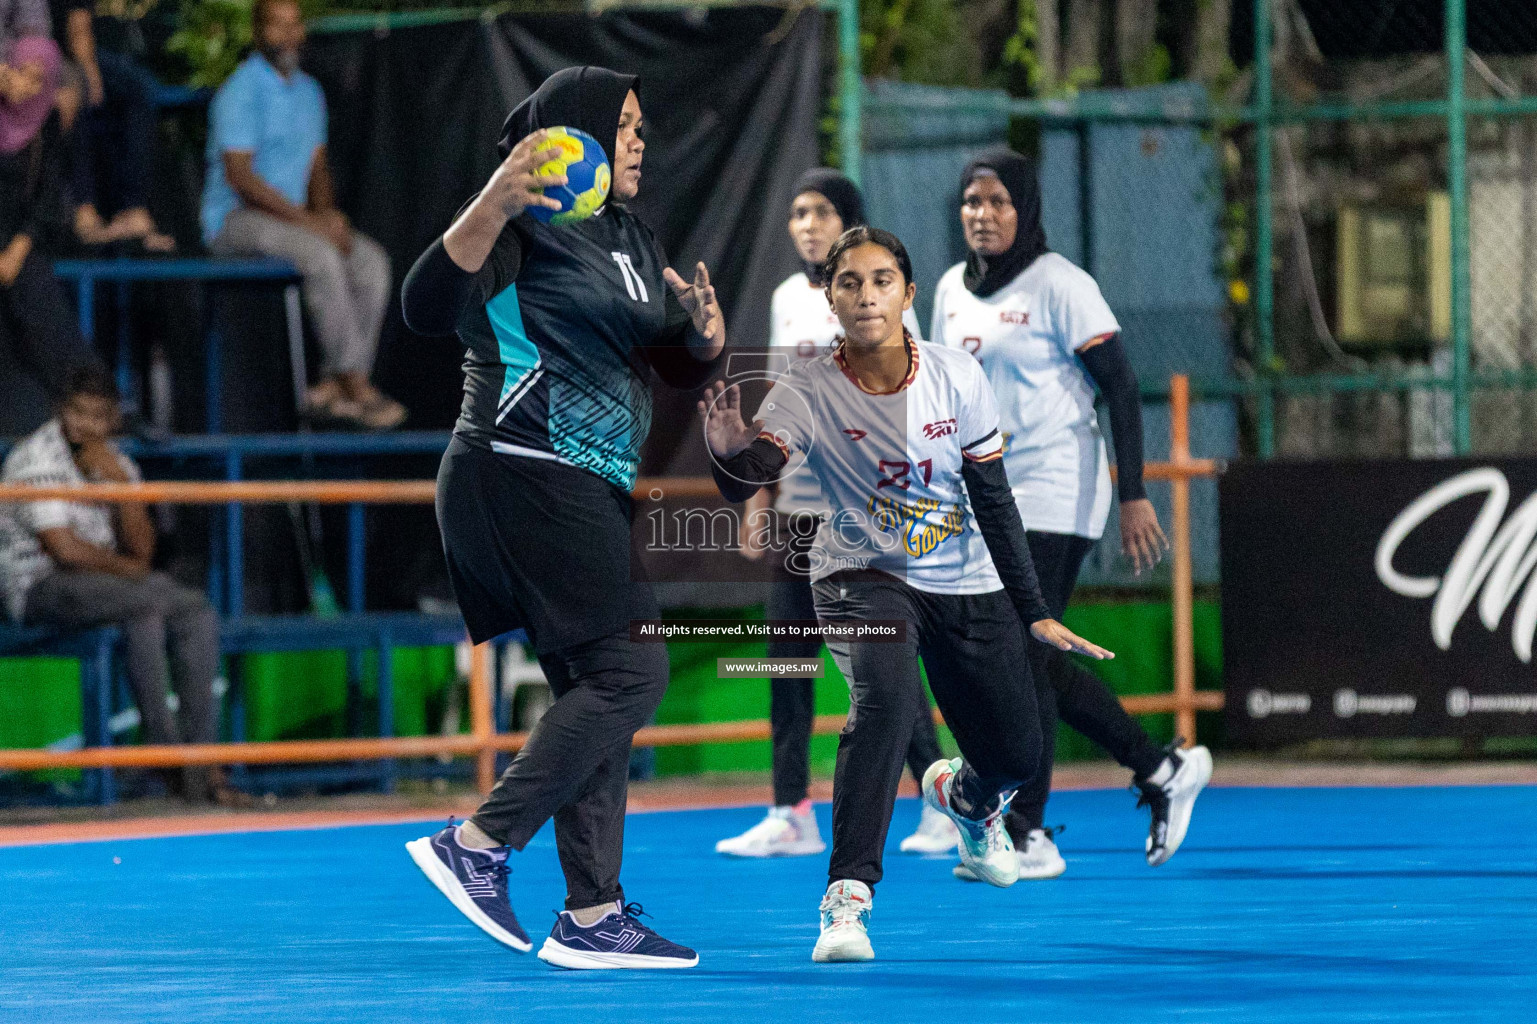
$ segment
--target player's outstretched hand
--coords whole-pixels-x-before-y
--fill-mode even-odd
[[[1124,554],[1133,561],[1135,575],[1152,568],[1161,560],[1164,551],[1169,548],[1169,543],[1158,521],[1156,513],[1150,500],[1144,498],[1121,503],[1120,509],[1120,528]]]
[[[1044,619],[1033,623],[1030,628],[1035,638],[1060,650],[1087,656],[1096,660],[1108,660],[1116,657],[1112,652],[1080,637],[1072,632],[1059,621],[1052,619]]]
[[[692,319],[696,331],[717,350],[724,344],[725,334],[724,318],[705,264],[699,261],[696,266],[693,282],[688,282],[670,267],[664,269],[664,278]]]
[[[509,221],[531,206],[541,206],[557,211],[561,209],[560,201],[542,194],[542,188],[567,184],[567,175],[560,173],[538,174],[538,168],[561,155],[560,147],[549,143],[547,130],[541,129],[521,139],[493,174],[481,196],[496,203]]]
[[[712,454],[718,458],[731,458],[752,444],[763,426],[762,419],[747,424],[742,417],[740,388],[736,385],[726,386],[723,381],[706,387],[697,408],[703,422],[706,442]]]

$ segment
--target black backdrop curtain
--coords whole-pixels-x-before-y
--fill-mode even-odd
[[[495,143],[507,112],[556,69],[591,62],[642,75],[643,110],[649,124],[644,182],[635,209],[657,233],[678,269],[706,260],[726,308],[732,345],[765,345],[771,289],[798,267],[784,229],[791,188],[799,173],[817,162],[817,131],[823,70],[821,13],[762,7],[684,13],[512,16],[391,31],[314,35],[303,63],[325,89],[329,112],[329,155],[340,203],[359,229],[380,241],[390,254],[397,282],[497,166]],[[224,299],[226,431],[293,430],[281,305],[275,289],[234,288]],[[369,513],[368,605],[377,608],[413,607],[423,595],[446,596],[441,547],[431,508],[378,508]],[[462,351],[454,339],[423,339],[405,329],[394,301],[374,373],[378,384],[408,405],[413,429],[448,428],[455,420],[460,399]],[[296,538],[305,530],[278,510],[250,508],[246,517],[246,608],[251,612],[294,611],[306,606]],[[689,396],[659,385],[644,473],[699,474],[709,469]],[[340,465],[325,459],[310,472],[351,475],[371,468],[390,478],[431,476],[436,458],[412,457]],[[345,577],[342,510],[324,510],[324,540],[312,553],[338,588]],[[199,520],[185,524],[196,547],[206,531]],[[178,200],[196,199],[196,188],[179,190]]]
[[[699,259],[709,266],[725,307],[732,345],[765,345],[771,289],[798,267],[784,230],[790,190],[797,175],[817,162],[822,16],[814,10],[743,8],[700,12],[517,16],[392,31],[317,35],[309,43],[305,66],[324,86],[330,111],[330,157],[341,203],[360,229],[379,240],[391,254],[397,281],[496,167],[495,141],[506,113],[555,70],[575,64],[599,64],[639,75],[648,131],[644,181],[634,209],[657,233],[675,266],[684,271]],[[380,354],[375,380],[411,407],[413,427],[451,426],[460,400],[462,350],[450,339],[419,339],[402,325],[396,303]],[[701,473],[707,466],[701,440],[692,426],[692,398],[659,386],[653,433],[645,453],[646,473]]]

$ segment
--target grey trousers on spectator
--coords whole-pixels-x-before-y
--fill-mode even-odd
[[[351,252],[345,255],[326,238],[262,212],[245,207],[231,211],[210,247],[218,255],[263,255],[289,260],[302,274],[305,303],[323,352],[323,372],[328,375],[342,373],[371,374],[392,284],[389,257],[377,242],[354,231]]]
[[[95,571],[60,570],[38,581],[26,593],[25,622],[75,628],[117,625],[124,631],[128,674],[139,710],[143,737],[152,744],[217,742],[218,706],[212,694],[212,682],[219,668],[218,618],[204,595],[157,571],[138,581]],[[168,640],[169,644],[169,674],[179,698],[179,715],[173,718],[167,704]]]

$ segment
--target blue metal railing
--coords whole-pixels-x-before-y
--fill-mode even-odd
[[[120,444],[125,454],[137,459],[208,460],[217,463],[223,479],[233,481],[245,478],[246,461],[255,458],[364,457],[442,454],[452,435],[447,431],[405,431],[391,434],[185,435],[162,440],[126,439]],[[211,602],[226,616],[243,614],[244,540],[243,506],[234,502],[214,511],[211,525],[208,591]],[[346,610],[364,612],[366,600],[367,512],[363,503],[347,505]],[[12,440],[0,439],[0,459],[9,450]]]
[[[129,306],[129,289],[133,283],[178,281],[195,282],[207,285],[267,281],[295,288],[300,277],[295,267],[287,261],[262,257],[221,258],[121,259],[60,260],[53,265],[56,277],[75,284],[80,331],[87,344],[94,347],[96,331],[95,298],[97,282],[115,284],[117,305],[116,374],[118,388],[131,407],[138,408],[138,391],[134,379],[130,317],[125,313]],[[209,432],[217,432],[222,425],[221,397],[223,381],[222,336],[212,315],[204,315],[206,425]],[[290,333],[298,326],[290,324]]]

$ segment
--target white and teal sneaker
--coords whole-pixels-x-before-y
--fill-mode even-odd
[[[1058,877],[1064,873],[1067,865],[1054,841],[1054,835],[1061,830],[1060,826],[1056,828],[1031,829],[1028,834],[1023,848],[1016,847],[1019,864],[1019,880],[1044,880]],[[962,863],[951,868],[955,877],[964,881],[978,881],[977,876]]]
[[[962,757],[957,759],[936,761],[925,773],[922,785],[923,798],[927,804],[950,818],[958,828],[960,839],[958,850],[962,862],[979,880],[998,887],[1008,887],[1019,879],[1019,863],[1012,842],[1003,824],[1003,812],[1006,802],[987,818],[980,821],[969,819],[957,813],[952,806],[950,791],[955,775],[964,763]]]
[[[871,889],[863,882],[846,879],[835,882],[829,886],[819,908],[821,917],[821,930],[812,955],[813,961],[820,963],[869,961],[874,956],[867,930],[868,921],[873,902]]]

